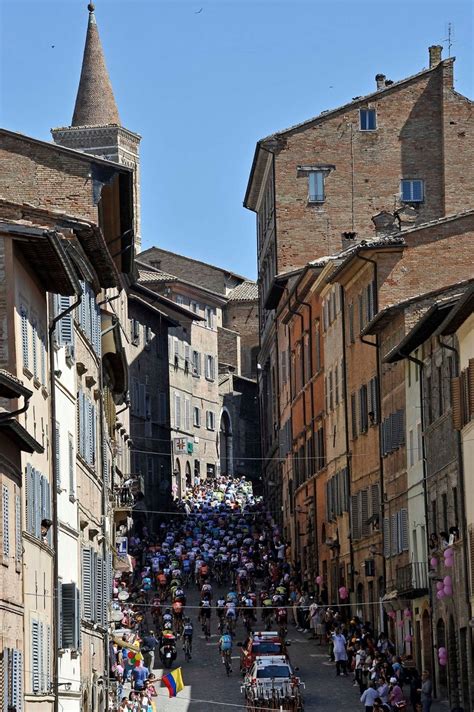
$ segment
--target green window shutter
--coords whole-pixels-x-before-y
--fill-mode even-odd
[[[64,583],[61,585],[62,599],[62,616],[61,620],[62,636],[62,648],[77,649],[78,645],[77,622],[79,618],[79,611],[77,607],[78,602],[77,589],[75,583]]]
[[[82,551],[82,614],[84,619],[90,621],[92,620],[92,554],[91,549],[85,547]]]
[[[31,689],[34,694],[38,694],[41,689],[41,678],[40,655],[40,637],[39,622],[33,619],[31,622],[31,638],[30,642],[31,648],[31,654],[30,658],[31,662]]]
[[[73,330],[74,332],[73,315],[71,311],[70,313],[61,318],[58,325],[59,333],[59,345],[72,345],[73,341]],[[58,296],[58,313],[62,313],[71,306],[71,297],[67,296]]]

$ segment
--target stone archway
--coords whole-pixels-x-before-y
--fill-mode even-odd
[[[230,475],[234,475],[233,466],[233,439],[231,419],[228,410],[224,408],[221,415],[219,438],[220,452],[220,470],[221,474]]]

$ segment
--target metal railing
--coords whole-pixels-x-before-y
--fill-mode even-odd
[[[396,574],[396,588],[399,594],[407,593],[413,591],[420,591],[428,589],[428,567],[426,562],[413,562],[397,569]]]

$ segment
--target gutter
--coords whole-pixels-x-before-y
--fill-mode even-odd
[[[53,528],[53,634],[53,685],[54,697],[53,708],[54,712],[59,712],[59,696],[58,692],[59,662],[58,652],[59,648],[59,629],[60,625],[58,605],[59,597],[59,572],[58,549],[59,530],[57,477],[55,470],[55,465],[57,457],[56,424],[56,389],[54,357],[55,353],[53,341],[53,336],[56,326],[60,320],[79,306],[82,300],[82,290],[75,301],[69,307],[52,318],[48,329],[50,381],[51,422],[50,424],[51,441],[52,482],[52,506]],[[52,296],[49,303],[52,304]]]

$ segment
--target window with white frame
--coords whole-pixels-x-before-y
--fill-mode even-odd
[[[213,356],[211,355],[206,354],[205,367],[205,375],[206,379],[210,380],[214,380],[215,378],[215,360]]]
[[[424,201],[424,184],[423,180],[417,179],[401,179],[401,199],[403,202],[414,203],[419,203]]]
[[[377,129],[376,120],[376,109],[370,109],[366,108],[364,109],[360,109],[359,113],[360,121],[360,131],[373,131]]]
[[[325,175],[324,171],[311,171],[308,175],[308,202],[313,203],[319,203],[324,202],[325,198],[325,190],[324,181]]]
[[[201,374],[201,354],[197,351],[193,350],[192,355],[192,374],[198,378]]]
[[[215,415],[213,411],[206,411],[206,428],[211,431],[215,430]]]
[[[194,406],[193,411],[193,423],[194,427],[201,427],[201,410],[198,406]]]
[[[206,327],[210,329],[214,328],[214,322],[215,310],[211,307],[206,307],[205,309]]]

